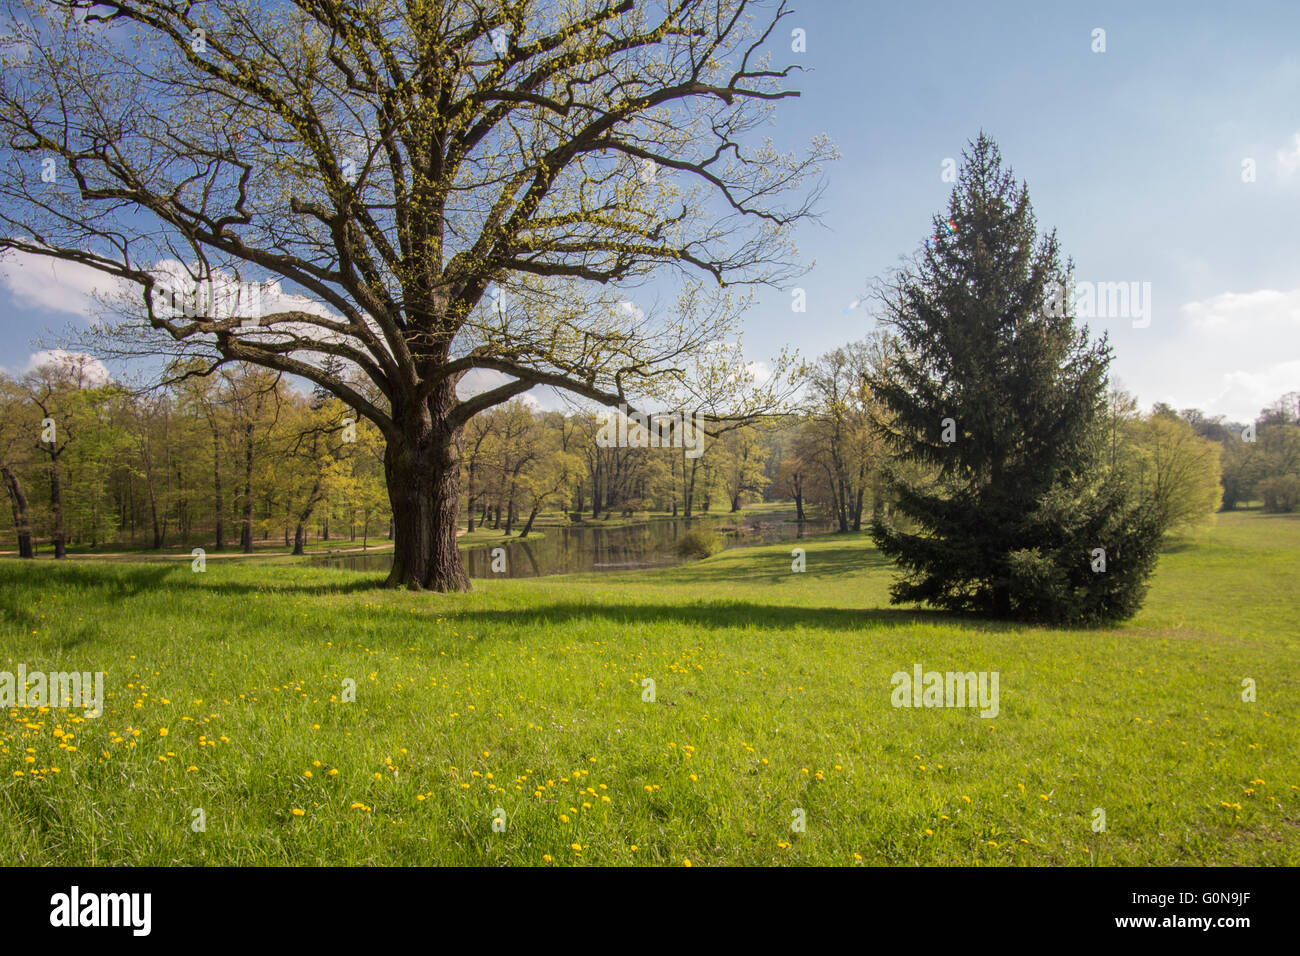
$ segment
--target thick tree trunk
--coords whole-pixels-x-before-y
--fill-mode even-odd
[[[449,409],[456,399],[449,384],[441,395],[431,397],[429,406],[412,409],[398,420],[403,436],[389,441],[385,451],[384,463],[394,523],[394,559],[387,586],[448,592],[471,591],[471,584],[460,555],[456,535],[460,501],[460,439],[434,411],[440,406]]]
[[[10,497],[20,557],[25,559],[34,557],[32,541],[30,515],[28,503],[17,476],[8,466],[2,468],[6,488]]]
[[[540,506],[535,505],[531,510],[525,525],[521,531],[520,538],[522,539],[527,537],[532,527]]]

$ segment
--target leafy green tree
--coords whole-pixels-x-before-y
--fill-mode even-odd
[[[68,541],[66,500],[68,463],[74,455],[68,452],[86,419],[85,409],[88,393],[97,386],[95,363],[88,355],[56,352],[27,373],[23,380],[27,397],[40,413],[40,431],[31,436],[36,448],[46,456],[51,524],[51,538],[56,560],[64,558]]]
[[[23,386],[0,372],[0,471],[10,503],[15,536],[20,558],[34,558],[32,506],[28,496],[28,475],[32,468],[36,445],[35,438],[40,432],[39,417]]]
[[[730,512],[740,511],[743,495],[750,494],[757,498],[770,481],[763,471],[765,460],[760,434],[753,425],[725,432],[715,453],[718,473],[724,491],[730,503]]]
[[[871,425],[874,399],[866,386],[869,371],[874,367],[878,375],[885,375],[885,339],[877,334],[822,355],[808,371],[809,410],[795,443],[803,459],[815,468],[818,476],[809,487],[812,499],[825,506],[837,522],[839,532],[860,531],[868,492],[873,511],[880,502],[882,445]]]
[[[1300,503],[1300,476],[1288,474],[1286,475],[1275,475],[1260,481],[1259,490],[1265,511],[1276,513],[1291,513]]]
[[[1192,424],[1175,414],[1157,412],[1129,423],[1124,466],[1156,512],[1163,527],[1169,530],[1188,530],[1209,521],[1220,506],[1223,494],[1221,480],[1221,445],[1197,434]]]
[[[199,355],[212,362],[246,362],[313,381],[374,423],[385,436],[385,469],[396,529],[391,585],[447,591],[470,588],[457,545],[463,427],[476,414],[543,384],[607,406],[656,402],[693,354],[733,337],[737,308],[721,285],[780,282],[798,272],[793,230],[811,211],[820,163],[835,153],[821,136],[802,154],[781,151],[759,131],[777,102],[799,94],[789,86],[799,67],[772,62],[791,10],[748,0],[679,0],[655,5],[624,0],[313,0],[274,7],[255,0],[197,3],[166,0],[11,0],[0,25],[0,249],[76,262],[114,277],[139,295],[111,333],[128,348]],[[687,298],[675,309],[648,316],[626,308],[626,288],[656,272],[676,274]],[[267,309],[199,291],[254,283],[289,290]],[[456,386],[471,371],[497,373],[500,383],[464,399]],[[159,263],[182,256],[190,274],[179,290],[167,288]],[[46,158],[57,161],[57,183],[40,175]]]

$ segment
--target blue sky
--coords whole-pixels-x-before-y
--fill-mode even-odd
[[[803,97],[781,104],[771,136],[782,147],[801,145],[820,132],[829,133],[843,157],[828,169],[822,221],[800,230],[800,250],[816,267],[795,283],[807,291],[808,313],[792,317],[789,290],[766,292],[744,322],[746,349],[757,359],[791,344],[807,358],[863,335],[875,325],[868,308],[844,309],[926,237],[931,215],[944,208],[951,185],[940,178],[943,159],[953,157],[982,129],[995,138],[1018,177],[1028,181],[1040,227],[1055,227],[1081,281],[1151,283],[1150,326],[1135,329],[1129,319],[1096,319],[1091,325],[1109,332],[1117,354],[1112,373],[1146,405],[1161,400],[1246,419],[1285,391],[1300,389],[1300,100],[1300,3],[1193,3],[869,3],[844,0],[801,0],[788,24],[806,31],[807,51],[788,55],[810,70],[795,81]],[[0,366],[21,372],[34,350],[33,341],[82,320],[85,277],[9,268],[0,282]],[[1106,52],[1092,51],[1095,28],[1105,29]],[[1243,182],[1242,163],[1255,163],[1255,182]]]

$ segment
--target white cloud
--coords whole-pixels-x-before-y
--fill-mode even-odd
[[[137,286],[81,264],[28,253],[9,252],[0,257],[0,284],[10,292],[19,305],[85,317],[92,321],[101,307],[95,296],[113,298],[126,294],[135,295]],[[252,310],[258,316],[290,311],[337,317],[326,305],[307,296],[284,292],[279,281],[238,285],[233,274],[222,270],[215,270],[211,280],[205,287],[215,290],[215,312],[222,318],[237,314],[236,304],[257,303]],[[152,270],[166,286],[180,293],[197,288],[188,268],[178,260],[164,259],[155,263]],[[164,304],[161,287],[155,303],[161,308]],[[253,289],[259,294],[254,298],[249,294]],[[177,298],[178,310],[183,299]]]
[[[1288,391],[1300,390],[1300,289],[1285,291],[1267,289],[1244,293],[1229,292],[1179,306],[1179,326],[1175,334],[1148,347],[1143,353],[1121,353],[1117,366],[1145,403],[1164,400],[1178,409],[1192,407],[1240,421],[1251,420],[1265,407]]]
[[[457,387],[457,394],[460,399],[466,399],[513,381],[513,377],[495,370],[475,368],[468,371],[459,381]],[[535,411],[545,410],[542,402],[529,391],[516,397]]]
[[[1290,176],[1300,169],[1300,131],[1293,135],[1292,148],[1285,148],[1277,151],[1277,159],[1280,171],[1283,175]]]
[[[55,368],[77,376],[84,387],[93,387],[105,385],[112,379],[108,371],[100,360],[86,353],[72,352],[61,349],[37,351],[31,355],[22,371],[24,374],[42,368]]]
[[[107,296],[126,290],[127,285],[118,279],[81,264],[34,254],[10,251],[0,257],[0,283],[11,293],[18,305],[85,317],[90,321],[98,310],[95,293]]]
[[[193,314],[184,311],[186,307],[197,308],[195,301],[200,300],[202,313],[223,319],[240,316],[257,317],[293,311],[337,319],[341,317],[322,302],[303,295],[283,292],[281,280],[239,282],[234,273],[219,269],[213,270],[209,279],[201,283],[195,282],[190,267],[173,258],[156,262],[151,271],[160,280],[154,294],[155,309],[173,314]],[[301,331],[294,323],[278,326],[288,330]]]

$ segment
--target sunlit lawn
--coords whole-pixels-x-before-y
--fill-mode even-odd
[[[726,552],[703,562],[667,570],[481,582],[467,597],[377,590],[381,577],[315,568],[214,561],[199,575],[187,564],[0,562],[0,669],[106,671],[106,715],[89,721],[73,710],[0,712],[0,863],[9,864],[779,864],[1300,864],[1300,517],[1222,515],[1213,529],[1163,555],[1145,611],[1123,628],[1080,632],[998,624],[888,608],[889,569],[864,536],[806,538],[807,572],[791,572],[791,543]],[[1000,672],[1000,715],[984,720],[975,710],[893,708],[889,676],[918,662],[927,670]],[[1258,701],[1242,702],[1242,679],[1257,681]],[[356,681],[356,703],[343,702],[345,680]],[[1105,810],[1106,830],[1093,832],[1094,809]],[[791,830],[799,810],[807,830]]]

